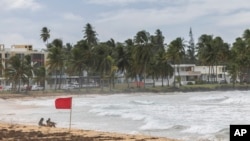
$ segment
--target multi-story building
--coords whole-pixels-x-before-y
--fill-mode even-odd
[[[182,85],[185,85],[189,83],[195,84],[195,81],[199,80],[200,76],[201,76],[201,72],[195,70],[196,65],[194,64],[180,64],[178,65],[172,65],[172,66],[174,69],[174,75],[168,79],[164,78],[163,83],[164,85],[168,85],[169,82],[169,85],[173,85],[175,78],[177,86],[178,84],[178,80],[177,82],[179,75],[180,77],[179,79]],[[159,80],[155,80],[155,85],[158,86],[162,85],[162,80],[158,79]],[[148,79],[147,78],[146,83],[153,83],[152,79]]]
[[[36,50],[33,50],[33,46],[29,44],[25,45],[12,45],[11,48],[5,48],[4,44],[0,44],[0,60],[4,68],[7,68],[7,63],[6,63],[10,58],[11,57],[15,55],[20,56],[18,57],[22,58],[26,55],[30,55],[31,57],[31,64],[33,67],[37,67],[45,65],[45,54],[44,52],[40,52]],[[9,83],[4,77],[4,71],[2,68],[0,71],[0,85],[10,85],[10,81]]]
[[[180,76],[180,80],[182,85],[185,85],[189,83],[195,84],[195,80],[196,82],[200,77],[201,73],[200,71],[196,71],[195,69],[196,65],[194,64],[181,64],[177,65],[173,65],[174,70],[175,69],[174,73],[176,78],[177,77]]]
[[[189,83],[195,84],[197,80],[198,81],[211,82],[215,82],[219,83],[226,80],[227,83],[230,83],[230,76],[227,71],[226,72],[225,66],[215,66],[211,67],[207,66],[197,66],[194,64],[180,64],[178,65],[172,65],[172,66],[174,69],[174,76],[170,78],[169,79],[169,84],[172,85],[173,85],[175,79],[177,84],[178,77],[180,76],[180,78],[179,79],[182,85],[185,85]],[[161,80],[156,80],[155,83],[155,85],[160,85],[162,84]],[[146,83],[153,83],[152,79],[147,79]],[[168,83],[166,78],[163,82],[165,86]]]
[[[218,82],[222,81],[227,80],[225,81],[229,83],[230,81],[230,77],[227,71],[226,72],[226,67],[224,66],[218,65],[220,66],[195,66],[195,71],[197,71],[201,72],[200,80],[204,81],[217,82]]]

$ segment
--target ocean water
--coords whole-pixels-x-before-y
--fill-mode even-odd
[[[250,124],[250,96],[249,91],[227,91],[223,92],[215,91],[210,92],[171,93],[143,93],[125,94],[103,95],[72,95],[73,100],[71,128],[76,128],[103,131],[126,133],[133,134],[141,134],[155,136],[167,137],[179,139],[186,141],[229,141],[229,128],[230,124]],[[10,99],[5,100],[0,98],[0,121],[11,123],[20,123],[37,125],[38,121],[42,117],[46,119],[49,118],[53,121],[57,122],[57,127],[69,127],[70,119],[70,110],[61,110],[55,109],[54,102],[57,97],[40,97],[36,98]]]

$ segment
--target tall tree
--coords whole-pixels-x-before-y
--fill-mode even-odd
[[[35,79],[34,77],[34,79],[36,82],[37,83],[41,85],[41,84],[44,85],[44,83],[46,80],[46,70],[45,66],[39,66],[41,67],[34,68]],[[45,86],[42,88],[45,89]]]
[[[194,43],[192,28],[190,28],[189,35],[190,38],[189,43],[187,47],[188,47],[187,52],[186,56],[187,55],[188,62],[194,64],[196,63],[195,50],[195,41]]]
[[[48,62],[47,63],[49,71],[53,73],[54,72],[56,78],[55,79],[55,91],[57,88],[57,83],[59,83],[59,90],[61,87],[61,82],[62,76],[64,65],[65,57],[63,47],[63,41],[60,39],[54,39],[48,46],[49,50],[48,50],[49,52],[47,58],[48,58]],[[60,79],[59,77],[59,82],[57,82],[57,75],[59,71]]]
[[[20,56],[15,55],[10,58],[7,63],[8,63],[8,67],[5,70],[5,77],[13,83],[12,88],[13,86],[15,91],[16,89],[19,93],[20,91],[21,86],[22,82],[23,84],[28,82],[28,77],[31,73],[29,66],[30,65],[28,60],[25,59],[28,57]]]
[[[176,71],[176,65],[177,67],[178,76],[177,79],[178,80],[180,87],[181,85],[181,80],[179,70],[179,66],[185,54],[185,50],[184,47],[185,49],[184,39],[183,39],[179,37],[175,39],[176,40],[171,41],[168,47],[166,57],[167,55],[168,60],[170,60],[174,66],[174,70]],[[175,71],[174,73],[174,87],[176,86],[175,83],[176,82]]]
[[[233,46],[231,50],[231,54],[234,54],[234,58],[233,62],[236,63],[239,70],[238,71],[239,74],[238,75],[241,83],[242,82],[246,80],[246,75],[245,75],[247,72],[249,66],[250,60],[250,58],[248,54],[250,53],[250,49],[248,47],[246,43],[243,39],[239,37],[240,38],[237,38],[235,42],[234,41]],[[232,63],[231,61],[230,63]]]
[[[95,30],[93,28],[91,24],[87,23],[85,27],[84,28],[83,33],[84,31],[84,37],[83,37],[87,42],[87,44],[91,46],[91,47],[95,45],[97,45],[98,39],[97,38],[97,34]]]
[[[209,66],[208,78],[208,82],[210,82],[210,79],[213,78],[214,78],[214,67],[216,55],[216,51],[213,44],[213,36],[211,35],[204,34],[199,37],[197,45],[198,53],[198,58],[202,65],[206,65]],[[214,82],[214,79],[213,80]]]
[[[128,73],[129,69],[131,66],[131,60],[132,62],[131,54],[131,50],[129,46],[128,45],[126,46],[122,45],[124,44],[119,44],[116,49],[117,53],[116,64],[118,68],[118,71],[125,74],[125,79],[127,80],[128,86],[129,87],[128,77]]]
[[[156,67],[158,71],[159,75],[161,78],[162,83],[162,87],[164,86],[163,81],[164,83],[164,78],[167,78],[168,84],[169,87],[169,78],[173,76],[174,70],[172,66],[168,63],[168,60],[166,56],[167,56],[166,52],[164,50],[160,52],[156,55],[156,61],[155,63],[157,67]]]
[[[94,63],[95,71],[96,71],[100,74],[101,78],[101,88],[103,88],[103,84],[107,77],[108,79],[109,77],[109,84],[110,82],[111,74],[113,73],[113,69],[112,69],[115,64],[114,59],[110,54],[111,50],[109,46],[105,43],[101,43],[96,46],[93,51],[94,53],[95,58],[93,59],[95,60]]]
[[[154,47],[155,52],[161,51],[164,50],[164,40],[165,38],[162,33],[160,29],[158,29],[155,31],[155,35],[151,36],[151,41]]]
[[[139,72],[137,72],[138,76],[139,74],[140,80],[139,79],[140,82],[143,75],[144,85],[145,83],[146,75],[148,66],[146,65],[149,65],[150,60],[152,56],[152,44],[150,44],[150,34],[147,32],[143,30],[138,32],[135,37],[135,46],[134,55],[137,66],[138,69],[135,69]],[[145,88],[145,85],[144,86]]]
[[[77,42],[77,43],[71,51],[72,55],[69,61],[69,68],[70,74],[74,74],[72,73],[77,72],[79,76],[79,79],[82,75],[83,77],[83,71],[86,71],[88,75],[89,76],[94,63],[94,56],[93,49],[92,51],[89,45],[88,45],[86,40],[81,40]],[[81,88],[82,86],[82,79],[81,78],[79,83]],[[87,79],[87,83],[89,83],[89,79]]]
[[[50,37],[50,31],[47,27],[43,27],[41,31],[40,38],[44,41],[42,42],[46,43],[47,46],[48,44],[48,40]]]

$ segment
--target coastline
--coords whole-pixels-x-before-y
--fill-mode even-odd
[[[155,87],[137,88],[133,87],[122,89],[117,88],[115,89],[104,88],[103,90],[100,90],[100,88],[84,89],[63,90],[51,91],[52,90],[46,91],[48,90],[42,91],[26,91],[15,93],[16,92],[4,91],[0,91],[0,99],[21,98],[27,97],[31,98],[40,97],[67,96],[71,95],[100,94],[104,95],[115,94],[121,94],[125,93],[129,94],[140,93],[167,93],[165,94],[176,92],[184,92],[182,93],[189,92],[195,92],[226,91],[246,91],[250,90],[250,85],[238,85],[233,87],[233,86],[227,84],[225,85],[211,85],[213,86],[207,85],[189,85],[178,87]]]
[[[160,137],[155,137],[143,135],[133,135],[117,133],[105,132],[89,130],[72,129],[71,128],[70,133],[68,128],[59,128],[43,127],[31,125],[16,124],[12,124],[4,123],[0,122],[0,140],[17,140],[26,141],[30,140],[49,141],[62,140],[87,141],[111,141],[115,140],[128,141],[179,141],[179,140]]]
[[[63,140],[96,141],[103,141],[101,140],[110,141],[116,140],[127,141],[179,141],[181,140],[167,138],[163,137],[158,137],[139,134],[127,134],[112,132],[106,132],[91,130],[76,129],[76,128],[70,130],[70,133],[68,128],[64,128],[58,127],[54,128],[48,127],[43,127],[34,125],[15,123],[9,123],[1,121],[0,122],[0,140],[17,140],[26,141],[31,140],[48,141]],[[75,95],[79,95],[80,94],[72,93],[67,93],[63,92],[59,93],[54,92],[50,93],[46,92],[31,92],[25,94],[21,93],[17,94],[13,93],[1,93],[0,95],[0,99],[20,99],[27,98],[46,97],[69,96]]]
[[[0,121],[0,133],[0,137],[7,137],[5,138],[0,138],[0,140],[9,140],[18,139],[20,136],[25,137],[29,137],[29,139],[22,138],[21,140],[32,140],[34,137],[37,140],[60,140],[59,137],[64,139],[68,138],[72,140],[84,140],[88,141],[97,140],[119,140],[136,141],[134,140],[141,141],[155,141],[153,140],[160,141],[178,141],[180,140],[150,136],[146,136],[138,134],[134,135],[117,133],[103,132],[91,130],[72,129],[70,134],[68,133],[68,129],[64,128],[54,128],[42,127],[30,125],[8,123],[4,123]],[[105,91],[105,93],[95,93],[92,91],[88,93],[85,91],[76,91],[64,92],[60,91],[56,92],[56,91],[52,92],[44,91],[32,91],[27,93],[20,93],[16,94],[12,93],[0,93],[0,99],[19,99],[27,98],[31,99],[39,97],[52,97],[80,95],[90,94],[106,95],[111,94],[115,94],[115,92],[111,92]],[[131,94],[136,93],[142,93],[153,92],[151,91],[136,91],[134,92],[126,92]],[[199,88],[192,89],[184,89],[187,91],[192,90],[192,92],[196,92],[201,91]],[[203,89],[202,91],[216,91],[220,91],[220,89]],[[249,89],[245,89],[238,90],[240,89],[233,89],[235,90],[244,91]],[[181,92],[179,91],[174,91],[174,87],[170,92]],[[230,88],[226,90],[232,91]],[[1,133],[5,133],[3,136]],[[15,135],[17,136],[13,136],[13,132]],[[122,93],[127,93],[123,91]],[[165,93],[168,94],[169,91]]]

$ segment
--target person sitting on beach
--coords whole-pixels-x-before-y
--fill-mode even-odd
[[[44,118],[41,118],[38,124],[40,126],[45,126],[45,124],[43,122]]]
[[[49,117],[48,120],[46,122],[48,127],[55,127],[56,123],[49,120],[51,119]]]

